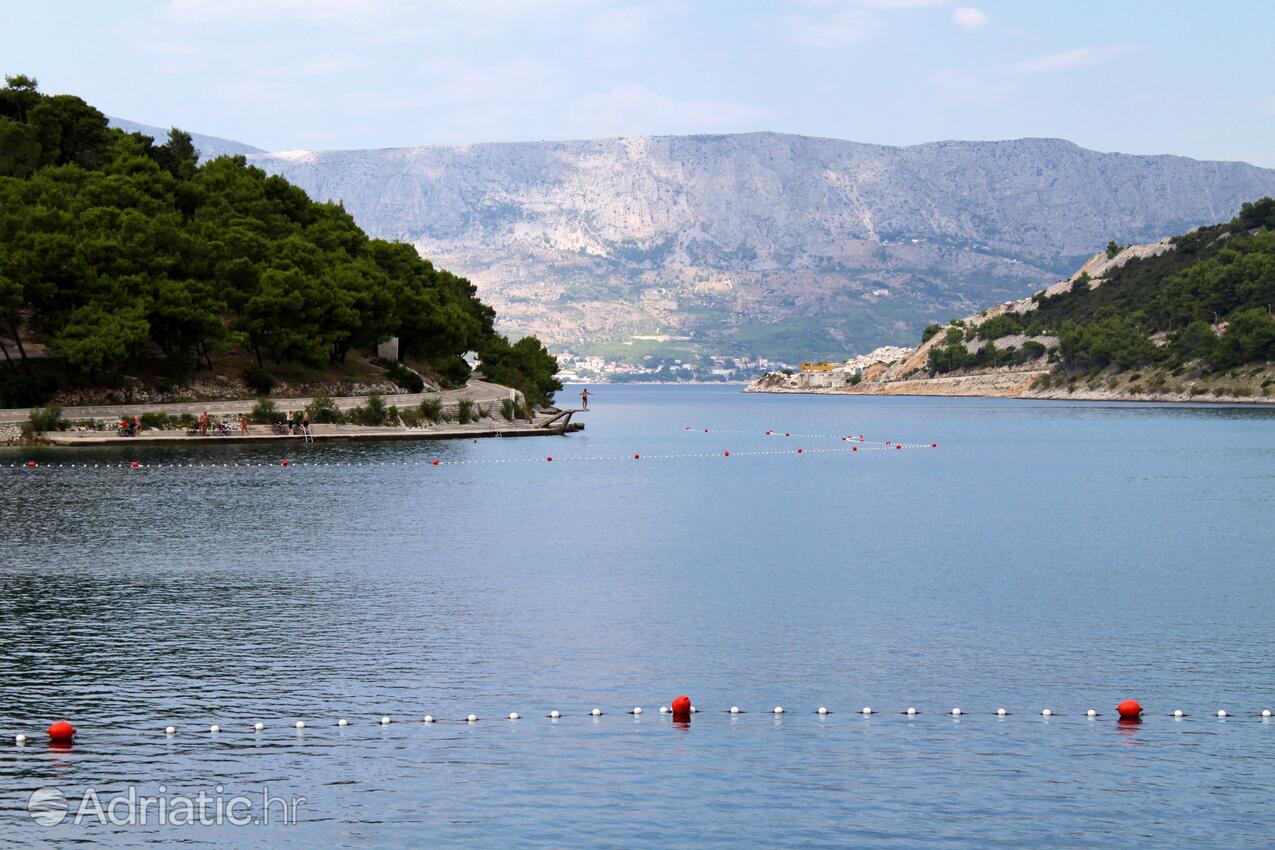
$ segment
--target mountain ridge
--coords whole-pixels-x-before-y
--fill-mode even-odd
[[[773,356],[851,354],[910,339],[927,322],[1031,292],[1064,274],[1108,240],[1147,241],[1222,218],[1244,201],[1275,191],[1275,172],[1244,163],[1200,161],[1170,154],[1144,155],[1094,152],[1066,140],[1035,138],[968,142],[948,140],[902,147],[762,131],[691,136],[630,136],[559,142],[501,142],[359,150],[253,154],[250,161],[326,200],[338,200],[370,233],[413,242],[421,253],[471,278],[514,330],[534,333],[564,349],[614,348],[640,334],[686,335],[710,351]]]

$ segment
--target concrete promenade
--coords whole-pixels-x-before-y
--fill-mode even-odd
[[[134,404],[64,407],[62,411],[62,420],[102,419],[108,420],[150,413],[162,412],[174,416],[189,414],[197,417],[206,411],[213,417],[234,415],[250,412],[257,399],[199,401],[184,403]],[[509,388],[478,380],[471,379],[464,388],[438,392],[389,395],[382,396],[385,405],[395,405],[401,408],[414,407],[427,398],[439,398],[444,405],[455,405],[460,399],[468,398],[481,405],[494,405],[493,413],[499,413],[499,403],[513,392]],[[0,423],[19,423],[27,421],[31,412],[29,408],[0,408]],[[308,397],[271,399],[280,412],[301,410],[314,399]],[[332,400],[337,408],[344,411],[363,405],[367,400],[365,396],[335,397]]]

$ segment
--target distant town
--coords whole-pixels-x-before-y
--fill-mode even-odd
[[[564,351],[556,354],[559,366],[558,379],[568,383],[599,383],[648,382],[685,383],[689,382],[746,383],[772,372],[796,368],[785,363],[768,358],[752,356],[689,355],[685,357],[650,354],[627,358]]]

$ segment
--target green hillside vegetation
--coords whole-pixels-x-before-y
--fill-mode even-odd
[[[1154,368],[1176,371],[1190,364],[1205,372],[1220,372],[1250,363],[1275,361],[1275,199],[1267,198],[1245,204],[1233,221],[1199,229],[1172,239],[1175,249],[1153,257],[1135,259],[1108,273],[1100,287],[1092,288],[1084,275],[1068,291],[1049,297],[1036,295],[1037,309],[1024,314],[1006,313],[974,327],[926,328],[930,337],[944,331],[944,343],[932,349],[928,361],[931,373],[1025,361],[1030,340],[1017,350],[996,350],[994,340],[1013,334],[1058,337],[1057,357],[1063,369],[1090,372],[1114,366],[1115,370]],[[963,343],[973,337],[989,340],[978,352],[968,352]],[[1032,358],[1043,356],[1045,347],[1036,342]]]
[[[420,258],[413,246],[368,238],[340,205],[313,202],[302,190],[233,156],[200,163],[190,135],[174,128],[163,145],[144,135],[109,128],[103,114],[76,96],[41,94],[32,78],[11,75],[0,93],[0,330],[5,366],[0,366],[0,405],[19,406],[42,403],[58,386],[108,385],[125,373],[180,379],[235,351],[251,353],[257,385],[269,385],[270,367],[293,363],[319,370],[345,361],[351,350],[367,350],[391,336],[399,337],[401,354],[449,385],[464,381],[470,371],[460,355],[472,350],[494,365],[487,377],[514,385],[539,404],[558,388],[555,361],[534,337],[513,344],[493,330],[494,311],[478,299],[473,284]],[[52,359],[30,357],[24,341],[40,340]]]

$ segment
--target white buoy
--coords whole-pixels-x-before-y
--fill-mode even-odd
[[[668,714],[670,710],[667,706],[661,706],[659,710],[660,714]]]
[[[434,716],[427,714],[422,718],[422,722],[429,724],[435,722]]]
[[[1220,718],[1224,718],[1228,716],[1228,713],[1223,709],[1219,709],[1216,714]]]
[[[692,705],[690,709],[691,714],[692,713],[698,713],[698,709],[696,706]]]
[[[1051,717],[1053,713],[1050,709],[1047,708],[1042,710],[1041,715],[1044,717]]]
[[[1086,717],[1093,718],[1097,717],[1097,713],[1095,709],[1090,709],[1086,713]]]
[[[517,712],[511,712],[508,716],[508,720],[518,720],[520,716]]]
[[[962,710],[958,707],[954,707],[950,712],[952,716],[960,716],[963,714]]]
[[[16,744],[20,746],[24,745],[28,737],[24,734],[18,733],[14,739]]]
[[[548,716],[552,719],[558,719],[562,716],[559,710],[552,710]]]
[[[254,724],[254,731],[259,732],[263,731],[265,727],[262,722],[258,722]]]
[[[829,713],[827,708],[824,706],[820,706],[817,711],[817,714],[822,715],[826,715]]]
[[[910,717],[914,716],[918,713],[916,707],[908,707],[905,712],[906,715]]]
[[[1268,718],[1272,717],[1272,713],[1270,709],[1263,709],[1261,713],[1261,717]]]
[[[860,712],[865,716],[873,714],[873,709],[865,706]]]
[[[598,708],[594,708],[591,712],[592,717],[597,717],[602,715],[602,711]]]
[[[476,715],[471,713],[467,717],[467,722],[472,723],[477,722],[478,718]]]
[[[391,721],[390,717],[384,715],[379,722],[381,726],[390,725]]]
[[[174,726],[167,726],[164,731],[166,735],[171,736],[175,734],[176,730]]]
[[[337,722],[338,727],[344,727],[348,726],[348,720],[345,718],[340,718]]]
[[[729,710],[729,714],[739,714],[740,710],[738,706],[732,706]]]
[[[300,729],[304,729],[306,725],[304,720],[298,720],[295,724],[295,728]]]
[[[1002,707],[997,709],[996,714],[997,716],[1002,717],[1007,716],[1008,713],[1006,709]]]
[[[774,715],[780,715],[784,713],[784,709],[780,706],[776,706],[773,710]]]
[[[632,712],[635,716],[639,716],[643,713],[643,709],[639,706],[634,708]]]
[[[221,731],[219,725],[215,724],[211,725],[209,730],[211,734],[216,734]]]
[[[1180,709],[1175,709],[1172,716],[1176,718],[1181,718],[1185,716],[1183,711]]]

